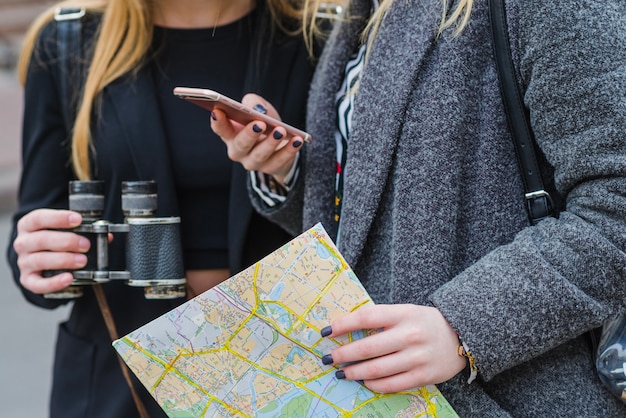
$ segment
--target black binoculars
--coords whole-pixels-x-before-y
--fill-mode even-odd
[[[130,181],[122,182],[121,193],[122,208],[125,218],[123,224],[115,224],[103,219],[105,185],[103,181],[69,181],[69,209],[80,213],[83,219],[81,225],[72,230],[90,240],[91,246],[87,254],[88,263],[82,270],[71,270],[74,280],[69,287],[60,291],[46,294],[45,298],[76,298],[82,296],[84,286],[113,281],[122,281],[131,286],[144,288],[145,299],[172,299],[186,296],[186,282],[182,254],[179,217],[156,217],[157,201],[156,181]],[[120,271],[109,270],[109,233],[124,233],[126,237],[126,245],[125,258],[126,270]],[[58,273],[58,272],[45,272],[47,277]]]

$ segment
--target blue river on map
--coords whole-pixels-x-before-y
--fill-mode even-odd
[[[319,257],[323,259],[327,259],[331,257],[331,254],[329,250],[323,245],[318,243],[316,246],[316,251]]]
[[[280,282],[276,284],[276,285],[272,290],[268,297],[271,300],[280,300],[280,296],[285,287],[285,283],[284,282]]]

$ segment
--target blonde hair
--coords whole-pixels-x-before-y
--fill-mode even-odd
[[[453,33],[454,36],[459,36],[469,21],[473,4],[473,0],[460,0],[452,12],[447,16],[446,11],[448,8],[448,0],[442,0],[443,2],[442,17],[440,25],[438,29],[438,35],[448,28],[452,27],[456,27]]]
[[[460,0],[454,9],[449,14],[447,13],[449,0],[442,0],[442,12],[440,24],[437,30],[437,35],[439,35],[448,28],[455,27],[453,36],[457,36],[463,31],[469,20],[473,4],[473,0]],[[375,38],[381,23],[386,13],[390,8],[394,0],[380,0],[378,9],[372,15],[369,19],[362,36],[362,42],[368,42],[367,52],[371,51],[371,44]],[[303,20],[304,34],[307,38],[319,33],[318,21],[314,15],[304,15]],[[325,2],[324,0],[305,0],[305,10],[319,10]],[[349,19],[349,0],[344,0],[343,5]],[[307,45],[310,45],[310,40]]]
[[[89,12],[102,14],[102,21],[99,28],[92,58],[71,134],[71,157],[73,170],[79,180],[91,179],[90,157],[92,146],[90,128],[97,98],[106,86],[123,75],[139,69],[151,44],[153,32],[153,15],[150,0],[65,0],[47,10],[34,21],[25,37],[18,67],[18,73],[22,84],[25,82],[27,71],[40,30],[53,19],[57,7],[77,7],[84,8]],[[288,0],[267,0],[268,8],[274,22],[283,30],[288,31],[283,23],[285,19],[301,20],[301,9],[298,5],[300,1]]]

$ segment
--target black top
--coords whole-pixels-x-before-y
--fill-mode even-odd
[[[228,268],[227,232],[232,165],[232,161],[227,156],[226,147],[220,139],[210,128],[210,113],[173,95],[172,90],[178,86],[208,88],[237,99],[241,98],[249,52],[253,13],[237,21],[217,28],[187,29],[155,28],[153,47],[156,55],[151,68],[170,152],[180,211],[184,261],[186,269]]]

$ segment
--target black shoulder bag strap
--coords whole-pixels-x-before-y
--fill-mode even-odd
[[[60,76],[60,92],[64,121],[68,132],[72,132],[82,88],[76,86],[82,86],[86,78],[86,66],[84,59],[82,40],[83,36],[82,30],[83,19],[86,14],[85,8],[57,8],[54,18],[57,28],[57,42]],[[92,286],[111,340],[119,338],[114,319],[101,284],[96,284]],[[128,385],[140,418],[149,418],[149,415],[138,394],[133,384],[127,367],[121,358],[117,355],[122,373]]]
[[[498,73],[501,83],[502,94],[511,131],[524,183],[528,215],[533,225],[546,218],[553,215],[554,208],[549,193],[545,191],[534,149],[534,139],[530,125],[528,113],[522,102],[518,84],[517,84],[509,42],[504,0],[489,0],[491,22]],[[601,328],[589,332],[590,341],[592,346],[592,352],[595,354]]]
[[[548,217],[552,216],[553,206],[549,193],[545,190],[534,149],[534,140],[527,109],[524,107],[516,78],[509,41],[504,0],[489,0],[491,23],[494,45],[496,64],[500,81],[501,91],[510,128],[525,189],[526,206],[531,223],[535,224]]]

